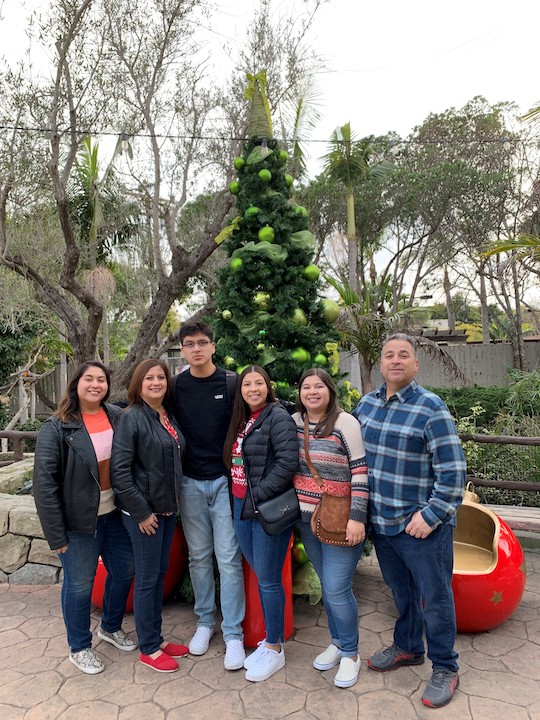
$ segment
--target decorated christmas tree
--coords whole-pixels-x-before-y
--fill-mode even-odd
[[[293,177],[287,173],[288,154],[272,136],[271,118],[265,92],[265,72],[249,75],[246,96],[251,102],[248,136],[242,155],[233,160],[238,178],[230,183],[229,189],[236,197],[237,215],[216,241],[223,241],[231,261],[221,272],[220,289],[216,297],[218,311],[216,325],[217,351],[222,364],[239,372],[249,363],[264,366],[277,384],[280,397],[291,396],[301,373],[311,366],[323,366],[333,374],[337,372],[337,334],[332,327],[339,312],[337,302],[320,297],[319,268],[312,263],[316,240],[308,229],[307,210],[293,201]]]

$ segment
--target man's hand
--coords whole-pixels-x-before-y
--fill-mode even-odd
[[[413,537],[420,539],[424,539],[432,532],[432,528],[426,523],[420,511],[416,511],[413,515],[410,522],[405,528],[405,532]]]

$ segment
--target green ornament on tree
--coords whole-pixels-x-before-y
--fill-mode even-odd
[[[236,361],[230,356],[226,356],[224,359],[224,363],[226,367],[232,367],[236,365]]]
[[[288,158],[288,153],[284,150],[280,150],[278,154],[279,163],[283,165],[287,162]]]
[[[251,206],[246,209],[244,215],[246,219],[251,219],[255,217],[260,211],[260,208],[259,208],[255,206]]]
[[[274,239],[275,235],[274,229],[270,226],[267,225],[263,227],[258,231],[258,239],[262,242],[267,242],[272,243]]]
[[[320,275],[320,271],[318,267],[314,264],[310,264],[304,268],[304,272],[303,273],[306,278],[311,281],[316,281]]]
[[[241,268],[243,264],[243,259],[239,257],[235,257],[231,259],[230,264],[230,268],[233,270],[237,270]]]
[[[226,309],[227,310],[223,310],[222,315],[223,319],[228,320],[230,320],[232,317],[232,313],[230,310]]]
[[[330,299],[326,298],[322,300],[323,310],[323,316],[325,320],[329,323],[334,323],[338,317],[340,312],[340,308],[337,302]]]
[[[286,186],[288,187],[292,187],[294,180],[293,176],[289,174],[286,174],[284,178]]]
[[[259,336],[263,337],[267,334],[265,329],[262,329],[258,331]]]
[[[233,194],[238,194],[239,190],[239,185],[238,181],[232,181],[229,185],[229,191]]]
[[[267,169],[262,168],[258,173],[258,175],[261,181],[265,183],[269,183],[271,181],[272,177],[272,176],[271,172]]]
[[[321,353],[318,353],[314,358],[314,362],[318,365],[325,366],[327,363],[327,359],[325,355]]]
[[[234,163],[233,163],[236,170],[241,170],[244,166],[245,165],[245,161],[243,157],[239,156],[234,159]]]
[[[258,292],[254,295],[253,300],[254,304],[263,309],[267,308],[267,305],[270,298],[270,294],[265,292]]]
[[[260,352],[266,348],[264,347],[266,347],[264,343],[258,343],[256,347],[256,349]]]
[[[299,363],[307,363],[310,358],[310,354],[305,348],[299,347],[294,349],[291,353],[291,358],[295,361]]]
[[[297,325],[302,325],[302,326],[306,325],[308,321],[305,312],[300,308],[296,308],[292,318],[292,322]]]
[[[301,206],[296,206],[295,209],[295,214],[301,217],[307,217],[308,213],[305,207]]]

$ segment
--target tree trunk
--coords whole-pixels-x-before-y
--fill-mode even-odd
[[[517,264],[514,259],[512,266],[512,274],[514,290],[515,308],[516,343],[517,345],[517,358],[519,370],[520,369],[525,371],[528,370],[528,366],[525,353],[525,349],[523,337],[522,320],[522,311],[520,299],[519,282],[517,274]]]
[[[455,333],[455,316],[452,299],[451,292],[451,284],[448,272],[447,266],[445,264],[444,271],[444,281],[443,279],[447,310],[448,326],[450,332]]]
[[[489,311],[487,297],[486,280],[484,272],[484,263],[482,263],[478,270],[480,282],[480,298],[481,314],[482,336],[482,344],[490,344],[489,319]]]
[[[356,236],[354,196],[350,191],[347,196],[347,231],[348,253],[348,279],[350,288],[357,294],[359,290],[358,281],[358,245]]]

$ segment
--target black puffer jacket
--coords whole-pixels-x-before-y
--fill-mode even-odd
[[[44,534],[51,549],[56,550],[68,544],[67,530],[91,534],[95,532],[101,492],[97,459],[91,439],[82,420],[62,422],[57,416],[51,416],[44,424],[39,433],[36,444],[33,481],[33,492],[37,510]],[[122,411],[117,406],[104,404],[104,408],[114,430]]]
[[[117,505],[128,513],[138,522],[144,521],[153,513],[177,512],[177,491],[182,475],[181,457],[185,447],[185,439],[176,425],[172,413],[168,413],[169,419],[177,431],[179,440],[178,444],[171,435],[160,422],[159,414],[144,403],[129,407],[123,414],[118,423],[114,434],[111,464],[111,483],[116,496]]]
[[[243,441],[242,452],[245,471],[251,485],[254,499],[256,504],[282,493],[291,487],[293,478],[298,469],[299,457],[296,425],[286,410],[278,403],[271,403],[263,409],[262,413],[252,425]],[[251,519],[255,517],[250,494],[248,489],[241,514],[242,519]]]

